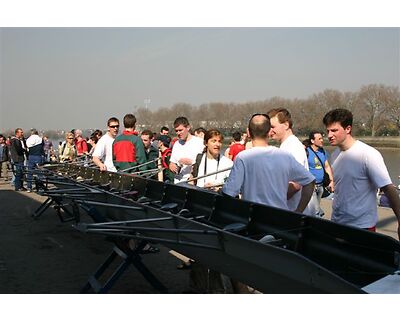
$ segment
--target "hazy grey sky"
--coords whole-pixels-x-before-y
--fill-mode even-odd
[[[344,91],[357,91],[363,84],[378,83],[399,87],[400,71],[400,28],[394,28],[55,28],[0,28],[0,131],[19,126],[26,128],[35,127],[39,129],[104,128],[106,120],[114,115],[122,119],[123,115],[133,111],[133,106],[143,106],[146,98],[151,100],[149,107],[153,109],[163,106],[168,107],[178,102],[186,102],[195,105],[210,102],[238,102],[262,100],[275,96],[287,98],[304,98],[329,88]]]

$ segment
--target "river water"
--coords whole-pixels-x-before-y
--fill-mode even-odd
[[[395,185],[399,185],[400,183],[399,177],[400,175],[400,149],[394,148],[380,148],[382,149],[378,149],[381,153],[382,154],[391,177],[392,181]]]

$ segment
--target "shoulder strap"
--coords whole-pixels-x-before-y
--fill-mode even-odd
[[[321,164],[322,167],[324,171],[324,174],[326,172],[325,169],[324,163],[323,163],[316,152],[310,147],[310,149],[316,156]]]
[[[205,153],[200,153],[196,156],[196,160],[194,164],[192,169],[192,173],[193,177],[197,177],[198,175],[198,171],[202,158],[204,154]]]

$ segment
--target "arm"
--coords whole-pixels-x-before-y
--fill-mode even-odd
[[[179,161],[180,164],[183,165],[191,165],[193,164],[193,160],[189,158],[181,158]]]
[[[93,161],[100,169],[100,171],[107,171],[107,168],[103,162],[102,164],[102,162],[97,156],[93,156]]]
[[[302,187],[301,196],[298,206],[295,211],[301,213],[302,213],[307,206],[310,200],[314,190],[315,181],[313,181],[308,184]]]
[[[288,200],[301,189],[301,185],[294,182],[290,181],[288,187],[287,196],[287,200]]]
[[[331,192],[334,192],[334,184],[333,175],[333,171],[328,161],[326,160],[324,165],[325,169],[325,170],[329,176],[331,181],[330,182],[329,186],[328,186]]]
[[[137,165],[139,165],[147,162],[147,160],[143,142],[142,141],[139,137],[135,142],[134,144],[136,149],[136,159]],[[139,171],[144,171],[150,168],[149,167],[148,165],[144,165],[138,168]]]
[[[243,162],[242,163],[242,159],[237,157],[235,162],[225,183],[222,189],[222,193],[229,196],[234,197],[238,196],[242,191],[242,189],[244,182],[245,170],[245,166]]]
[[[389,200],[390,205],[393,211],[397,218],[398,222],[398,236],[400,241],[400,199],[396,189],[394,185],[390,184],[383,187],[381,189],[385,194]]]
[[[179,172],[178,168],[179,168],[176,163],[170,162],[169,167],[170,170],[176,174],[178,174],[178,170]]]

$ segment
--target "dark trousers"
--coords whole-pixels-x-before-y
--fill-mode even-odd
[[[23,185],[23,174],[24,162],[14,162],[14,166],[15,182],[15,190],[19,190]]]
[[[30,155],[28,161],[28,168],[27,181],[27,185],[28,189],[32,189],[33,170],[39,165],[43,164],[43,157],[39,155]]]

